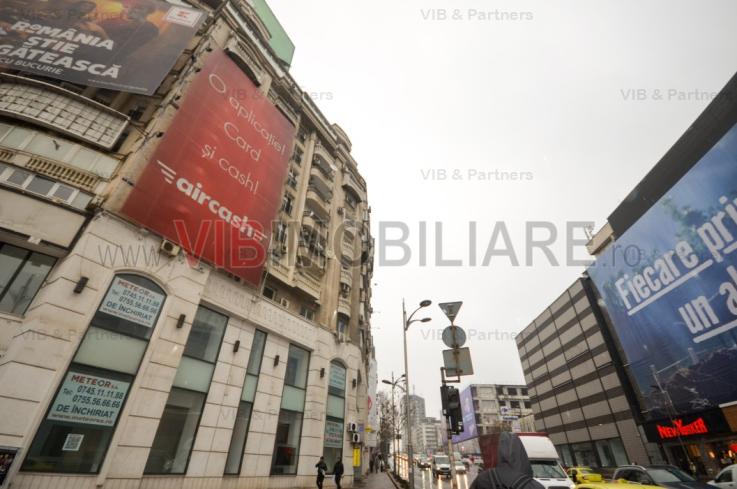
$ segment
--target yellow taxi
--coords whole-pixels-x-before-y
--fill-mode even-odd
[[[623,482],[588,482],[577,484],[576,489],[663,489],[658,486],[638,484],[636,483],[631,483],[621,480]]]
[[[603,482],[603,478],[601,474],[595,473],[591,468],[587,467],[572,467],[567,470],[567,474],[575,484],[580,484],[589,482],[594,483],[598,483]]]

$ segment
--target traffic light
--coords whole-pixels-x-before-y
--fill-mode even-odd
[[[443,385],[441,388],[441,398],[443,413],[448,419],[451,433],[458,434],[464,431],[462,416],[462,411],[459,392],[457,389],[451,386]]]

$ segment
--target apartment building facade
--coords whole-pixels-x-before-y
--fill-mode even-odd
[[[288,72],[291,52],[275,18],[262,16],[265,2],[177,2],[96,0],[83,27],[91,32],[78,39],[79,56],[100,61],[84,77],[63,68],[56,52],[28,64],[23,45],[3,53],[6,67],[0,74],[0,416],[0,453],[12,461],[5,483],[17,488],[312,487],[317,458],[345,462],[347,486],[365,470],[369,370],[374,355],[370,327],[373,250],[366,185],[351,154],[351,140],[338,125],[330,123]],[[0,12],[0,18],[17,30],[30,29],[53,37],[71,26],[41,24],[70,18],[66,1],[34,2]],[[135,53],[120,53],[116,83],[95,48],[115,49],[120,37],[137,31]],[[56,7],[61,15],[43,17]]]
[[[647,442],[638,428],[631,407],[631,397],[620,365],[612,355],[602,317],[586,279],[577,280],[517,336],[516,340],[529,393],[537,431],[546,432],[556,446],[564,464],[570,466],[612,467],[633,462],[649,463]]]

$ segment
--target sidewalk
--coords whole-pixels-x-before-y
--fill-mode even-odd
[[[361,481],[354,484],[354,488],[359,489],[395,489],[395,486],[392,482],[388,473],[384,472],[379,472],[377,473],[371,473]]]

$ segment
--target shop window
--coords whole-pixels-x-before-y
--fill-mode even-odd
[[[197,310],[177,373],[151,448],[144,472],[151,474],[181,474],[185,473],[197,429],[211,381],[228,319],[228,317],[201,306]]]
[[[21,470],[39,472],[76,473],[98,473],[103,461],[115,428],[147,346],[150,333],[157,321],[166,296],[161,288],[148,279],[133,274],[120,274],[115,276],[93,318],[65,376],[31,445]]]
[[[284,387],[276,433],[274,450],[271,470],[271,474],[296,474],[299,453],[302,423],[307,381],[307,375],[309,364],[309,352],[294,345],[290,344],[286,370]]]
[[[556,447],[564,466],[570,467],[575,465],[571,452],[569,445],[560,445]]]
[[[232,434],[224,472],[229,475],[235,475],[240,473],[255,396],[267,335],[263,332],[256,329],[248,362],[246,376]]]
[[[580,466],[585,466],[596,467],[600,466],[597,460],[592,443],[588,442],[572,444],[571,447],[576,464]]]
[[[335,463],[342,458],[343,451],[344,429],[345,394],[347,370],[344,366],[337,362],[332,362],[330,366],[330,372],[328,382],[328,393],[326,414],[325,431],[323,454],[329,473],[333,470]]]
[[[606,467],[615,467],[628,464],[629,462],[621,440],[617,437],[612,439],[595,441],[595,443],[601,466]]]
[[[50,256],[28,250],[4,243],[0,243],[0,311],[21,316],[26,310],[35,296],[56,260]]]

